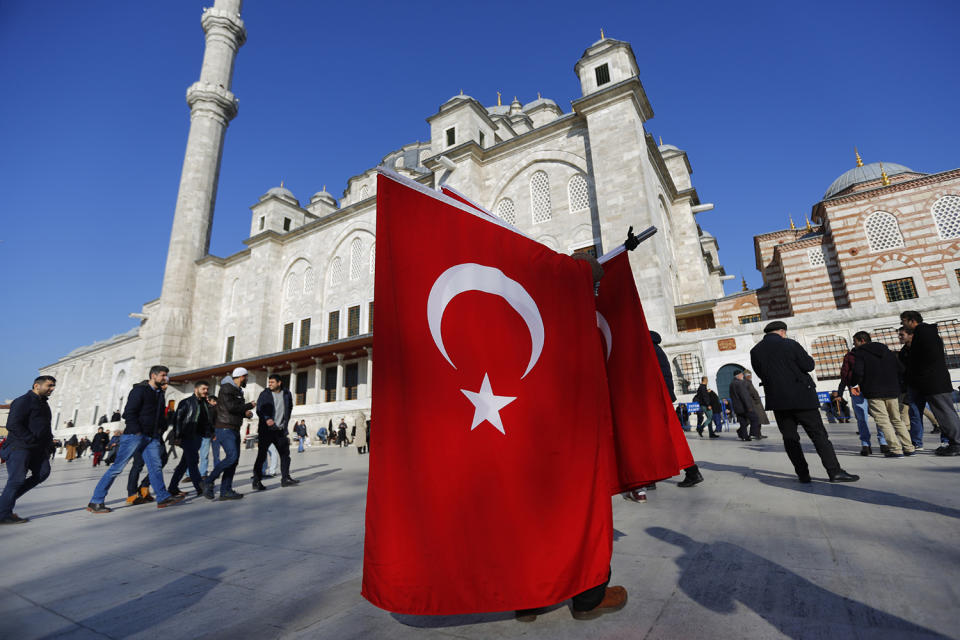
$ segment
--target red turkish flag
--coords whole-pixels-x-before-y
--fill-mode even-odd
[[[678,423],[669,394],[661,372],[630,266],[628,254],[624,252],[603,263],[604,275],[600,282],[596,303],[598,319],[607,355],[606,364],[614,427],[614,438],[618,475],[618,491],[625,491],[671,477],[693,464],[693,458],[684,434]]]
[[[607,580],[612,548],[612,518],[609,491],[613,466],[610,409],[589,264],[565,256],[477,215],[471,208],[397,175],[378,176],[374,346],[378,370],[373,382],[372,435],[364,557],[363,596],[378,607],[405,614],[458,614],[548,606]]]

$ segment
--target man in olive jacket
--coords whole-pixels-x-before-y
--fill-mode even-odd
[[[801,424],[814,444],[831,482],[852,482],[858,480],[859,476],[849,474],[841,468],[822,421],[815,384],[809,374],[815,367],[815,362],[799,343],[786,338],[787,325],[781,321],[773,321],[764,328],[765,337],[751,350],[751,363],[766,391],[766,409],[773,410],[780,431],[783,437],[785,450],[794,467],[800,482],[808,484],[811,480],[808,466],[803,454],[797,427]]]
[[[13,512],[16,500],[45,480],[50,474],[50,453],[53,443],[51,416],[48,399],[55,389],[56,381],[52,376],[39,376],[35,380],[30,391],[14,400],[11,404],[6,427],[8,434],[0,448],[0,457],[5,461],[7,470],[7,481],[0,499],[0,524],[20,524],[28,522],[29,518],[22,518]],[[25,476],[29,469],[30,477]]]
[[[960,418],[953,406],[952,395],[953,391],[949,372],[947,368],[943,341],[935,324],[924,323],[921,314],[915,311],[904,311],[900,317],[905,327],[914,331],[906,364],[906,382],[919,398],[919,408],[922,416],[923,404],[929,405],[940,426],[943,437],[949,442],[934,451],[937,456],[960,456]]]
[[[239,459],[240,447],[240,431],[244,418],[252,417],[253,402],[244,402],[243,389],[246,385],[248,373],[245,368],[239,367],[234,369],[230,377],[223,379],[217,400],[215,427],[215,436],[224,451],[224,457],[214,468],[204,482],[203,493],[204,497],[210,500],[214,499],[214,482],[222,474],[220,492],[220,500],[228,500],[241,499],[242,495],[232,489],[232,482]]]

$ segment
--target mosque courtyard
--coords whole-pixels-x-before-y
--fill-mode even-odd
[[[805,447],[815,482],[797,484],[775,428],[765,427],[768,439],[743,444],[729,431],[714,441],[687,434],[706,481],[692,489],[679,489],[674,480],[660,484],[644,505],[613,498],[615,535],[612,583],[627,587],[630,601],[624,610],[587,622],[572,620],[567,602],[553,608],[530,624],[514,621],[512,612],[433,617],[395,615],[375,608],[360,596],[368,458],[352,448],[314,447],[292,457],[297,487],[279,488],[279,479],[268,480],[268,491],[252,494],[249,481],[255,450],[243,451],[235,487],[246,494],[244,500],[220,503],[192,497],[182,506],[158,511],[154,505],[125,506],[124,482],[116,481],[107,502],[115,512],[98,517],[83,510],[103,468],[91,469],[89,457],[70,464],[58,457],[49,480],[19,501],[16,511],[31,523],[0,528],[0,637],[21,640],[40,638],[469,638],[644,638],[655,639],[730,638],[844,638],[885,639],[960,638],[960,549],[956,543],[960,529],[960,459],[933,456],[934,436],[927,434],[926,450],[909,459],[860,458],[855,424],[827,425],[845,470],[862,476],[859,483],[831,485],[811,446]]]

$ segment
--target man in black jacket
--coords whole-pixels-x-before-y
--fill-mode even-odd
[[[750,441],[754,439],[760,439],[760,424],[759,419],[754,409],[753,399],[750,394],[744,379],[744,369],[737,371],[730,385],[731,402],[733,411],[737,418],[739,423],[737,434],[742,441]]]
[[[108,436],[104,431],[103,427],[99,427],[97,432],[92,439],[90,448],[93,455],[93,465],[94,467],[98,466],[105,451],[108,440]]]
[[[214,488],[217,477],[221,475],[220,500],[231,500],[243,498],[242,494],[232,489],[232,482],[239,459],[240,449],[240,431],[244,418],[252,417],[253,403],[245,403],[242,389],[247,385],[248,373],[244,367],[236,367],[231,376],[223,379],[217,400],[215,424],[215,437],[223,449],[224,457],[214,468],[204,482],[203,496],[210,500],[214,500]]]
[[[841,468],[822,421],[815,384],[809,374],[815,367],[815,362],[798,342],[786,338],[787,325],[781,321],[773,321],[764,328],[765,337],[751,350],[751,361],[753,369],[759,377],[766,393],[766,409],[773,410],[780,431],[783,437],[785,450],[794,467],[800,482],[808,484],[811,480],[808,467],[802,451],[797,426],[802,425],[815,446],[831,482],[852,482],[858,480],[859,476],[849,474]]]
[[[673,378],[668,359],[663,349],[659,346],[662,340],[661,336],[656,331],[650,331],[650,335],[653,343],[661,373],[671,397],[672,402],[676,401]],[[704,479],[696,463],[685,469],[685,479],[678,483],[679,487],[687,488],[703,482]]]
[[[899,401],[902,367],[896,355],[883,344],[872,342],[870,335],[864,331],[859,331],[853,335],[854,349],[854,362],[850,379],[851,386],[859,386],[861,392],[868,402],[868,411],[883,433],[889,449],[884,455],[889,458],[899,458],[914,455],[914,448],[906,425],[902,422]]]
[[[960,420],[953,406],[952,396],[953,392],[949,372],[947,368],[943,342],[935,325],[924,323],[921,314],[915,311],[904,311],[900,316],[903,325],[914,331],[906,364],[906,382],[919,395],[918,404],[922,416],[923,404],[929,405],[940,426],[942,436],[949,442],[936,450],[935,454],[941,456],[960,456]]]
[[[202,435],[212,428],[214,410],[208,403],[209,384],[205,381],[197,381],[194,386],[194,393],[180,402],[176,410],[173,434],[174,441],[180,443],[183,453],[168,484],[168,490],[171,495],[181,494],[179,483],[185,472],[189,471],[190,480],[193,484],[198,496],[204,494],[199,467],[199,452]]]
[[[157,508],[165,508],[182,502],[183,496],[172,496],[167,492],[162,474],[161,461],[163,443],[160,437],[165,426],[165,404],[163,387],[168,379],[168,368],[162,365],[155,365],[150,369],[149,378],[145,383],[139,383],[131,389],[123,413],[125,428],[121,436],[115,463],[111,465],[98,483],[87,509],[90,513],[101,514],[109,513],[113,510],[105,506],[105,499],[114,480],[124,469],[127,463],[135,454],[140,453],[147,467],[151,482],[156,492]]]
[[[705,422],[707,426],[710,438],[720,437],[714,433],[713,422],[713,412],[710,401],[710,397],[707,385],[709,379],[705,376],[701,378],[701,382],[694,397],[694,401],[700,404],[700,411],[698,414],[698,420],[697,431],[699,436],[703,438],[703,428]]]
[[[49,457],[53,442],[51,426],[51,411],[47,402],[56,385],[56,380],[51,376],[39,376],[34,381],[31,390],[11,403],[6,427],[8,434],[0,448],[0,457],[5,461],[7,469],[7,482],[0,497],[0,524],[20,524],[28,522],[29,518],[22,518],[13,512],[16,500],[45,480],[50,475],[50,462]],[[25,476],[29,469],[30,477]]]
[[[281,472],[282,477],[281,484],[284,487],[295,485],[299,482],[290,476],[290,455],[287,431],[293,407],[292,395],[289,390],[283,388],[280,376],[272,373],[268,379],[268,388],[262,391],[257,401],[256,412],[259,419],[257,441],[258,453],[254,464],[252,485],[254,490],[265,490],[262,480],[262,470],[270,444],[274,445],[280,456]]]

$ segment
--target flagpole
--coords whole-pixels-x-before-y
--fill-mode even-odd
[[[627,250],[626,243],[624,243],[611,251],[598,258],[598,262],[602,264],[614,258]],[[637,245],[656,234],[658,230],[655,226],[651,226],[634,236]]]

